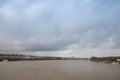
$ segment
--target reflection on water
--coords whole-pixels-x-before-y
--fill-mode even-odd
[[[54,61],[50,60],[52,61],[28,61],[10,62],[1,62],[0,65],[0,80],[120,80],[120,65],[116,64],[112,64],[98,63],[89,61],[75,60],[56,60],[58,61],[52,60]]]

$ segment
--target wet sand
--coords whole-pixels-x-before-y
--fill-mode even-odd
[[[52,60],[50,61],[23,61],[5,62],[0,62],[0,80],[120,80],[120,65],[116,64],[113,64],[97,63],[89,61],[75,60]]]

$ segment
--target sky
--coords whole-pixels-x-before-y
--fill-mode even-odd
[[[82,57],[103,56],[120,56],[120,0],[0,0],[0,52],[3,53],[19,53],[35,55],[46,56],[64,56],[69,57],[73,56],[78,57]]]

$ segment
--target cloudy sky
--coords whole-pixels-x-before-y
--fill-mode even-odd
[[[81,57],[102,56],[116,56],[120,55],[120,0],[0,0],[0,52],[5,53],[21,53],[38,55],[53,56],[71,56]]]

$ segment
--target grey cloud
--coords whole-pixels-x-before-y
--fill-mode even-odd
[[[48,51],[46,52],[53,51],[63,51],[71,49],[71,50],[92,49],[98,48],[103,49],[120,49],[120,37],[119,39],[120,31],[120,15],[119,17],[120,11],[119,0],[113,1],[115,0],[105,0],[107,1],[101,0],[97,0],[99,1],[93,0],[80,0],[82,1],[76,0],[65,0],[67,1],[61,0],[57,0],[51,1],[47,0],[43,1],[43,0],[39,1],[39,0],[34,1],[30,0],[21,0],[20,2],[17,0],[13,0],[9,1],[8,0],[4,1],[1,1],[0,8],[0,41],[1,39],[0,46],[0,51]]]
[[[27,51],[52,51],[63,50],[67,49],[67,45],[68,46],[71,44],[76,43],[76,37],[75,37],[68,35],[62,35],[64,36],[56,37],[49,38],[43,39],[38,39],[37,37],[37,39],[33,37],[32,37],[27,40],[22,42],[20,46],[24,47],[24,50]]]

